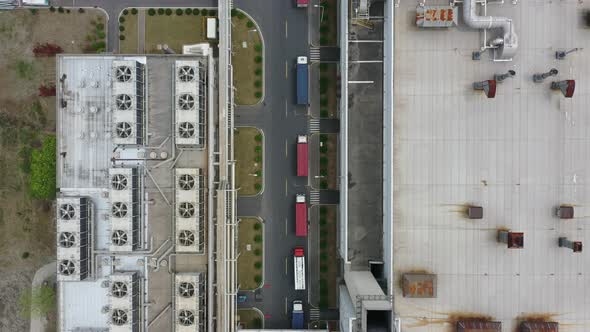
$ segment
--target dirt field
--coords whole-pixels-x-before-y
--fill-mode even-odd
[[[22,290],[31,286],[31,279],[37,268],[55,259],[55,239],[52,206],[52,202],[34,201],[28,195],[28,178],[31,149],[39,147],[43,136],[55,132],[55,97],[38,97],[39,85],[55,82],[55,58],[34,58],[32,50],[37,43],[55,43],[68,53],[80,53],[89,45],[87,38],[95,30],[90,22],[100,15],[103,23],[102,12],[87,10],[84,14],[73,11],[69,14],[52,13],[47,10],[40,10],[34,15],[28,10],[0,11],[0,98],[0,182],[0,331],[28,331],[28,321],[19,317],[17,301]]]
[[[258,268],[254,265],[257,261],[263,264],[263,255],[262,256],[263,245],[262,238],[263,234],[260,222],[257,218],[240,218],[239,229],[239,240],[238,249],[240,253],[238,260],[238,281],[241,290],[253,290],[260,286],[260,282],[255,281],[255,275],[263,276],[263,265]],[[254,239],[259,236],[259,243]]]
[[[262,170],[263,168],[263,157],[262,159],[263,141],[256,141],[256,136],[262,134],[257,128],[251,127],[240,127],[235,132],[235,148],[236,170],[236,188],[240,188],[238,193],[242,196],[250,196],[258,194],[262,190],[263,176]]]

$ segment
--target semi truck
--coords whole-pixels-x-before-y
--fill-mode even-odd
[[[299,135],[297,139],[297,176],[308,176],[308,139],[306,135]]]
[[[296,6],[299,8],[304,8],[308,7],[309,0],[295,0],[296,2]]]
[[[296,236],[301,237],[307,237],[307,208],[304,194],[298,194],[296,197]]]
[[[309,105],[308,94],[308,58],[305,56],[299,56],[297,59],[297,72],[296,76],[297,82],[297,105]]]
[[[292,318],[291,329],[304,329],[304,317],[303,304],[301,300],[295,300],[294,302],[293,300],[293,305]]]
[[[305,277],[305,262],[304,247],[294,247],[294,280],[295,290],[306,290]]]

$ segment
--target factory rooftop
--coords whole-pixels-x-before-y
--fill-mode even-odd
[[[418,282],[409,284],[406,295],[400,286],[395,289],[394,309],[404,332],[473,331],[556,331],[556,325],[523,324],[528,321],[557,323],[569,331],[590,331],[590,256],[573,242],[590,243],[589,217],[590,195],[590,113],[587,108],[590,103],[590,31],[581,20],[590,5],[580,1],[517,1],[487,2],[487,15],[509,19],[518,37],[515,54],[502,57],[491,49],[474,55],[485,43],[492,46],[507,41],[501,29],[480,30],[466,26],[463,6],[475,5],[475,1],[465,0],[456,5],[456,23],[447,28],[421,28],[416,25],[417,1],[401,1],[395,11],[394,131],[393,232],[395,285],[400,285],[403,279]],[[421,1],[427,5],[449,5],[448,1]],[[533,75],[549,73],[542,82],[533,82]],[[556,58],[556,52],[576,49],[561,59]],[[563,89],[551,88],[552,82],[563,82]],[[483,15],[484,7],[477,4],[477,14]],[[562,204],[564,215],[558,215],[557,210]],[[574,216],[569,218],[572,205]]]

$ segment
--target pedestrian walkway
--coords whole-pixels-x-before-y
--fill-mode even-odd
[[[145,10],[139,10],[138,15],[138,21],[137,25],[138,33],[138,54],[143,54],[145,51]]]
[[[310,308],[309,313],[309,320],[312,321],[316,321],[320,319],[320,310],[316,308]]]
[[[320,48],[318,47],[310,47],[310,61],[313,62],[320,61],[321,56],[320,55]]]
[[[309,131],[311,134],[320,132],[320,120],[318,119],[309,118]]]
[[[310,205],[316,205],[320,204],[320,192],[318,191],[310,191]]]

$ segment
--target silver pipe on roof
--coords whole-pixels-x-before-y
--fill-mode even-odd
[[[514,30],[514,25],[511,19],[505,17],[485,16],[479,16],[476,12],[477,0],[463,0],[463,13],[465,24],[470,27],[476,29],[487,29],[500,28],[503,30],[502,43],[498,47],[497,52],[498,58],[510,58],[515,54],[518,47],[518,38]]]

